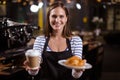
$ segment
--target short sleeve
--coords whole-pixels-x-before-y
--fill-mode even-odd
[[[78,36],[73,36],[71,40],[71,46],[72,54],[77,56],[81,58],[82,58],[82,54],[83,48],[82,39]]]
[[[46,40],[44,36],[39,36],[37,37],[36,37],[33,47],[33,49],[38,50],[39,50],[42,55],[44,44],[45,44],[45,40]]]

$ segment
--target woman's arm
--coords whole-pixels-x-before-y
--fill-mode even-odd
[[[82,39],[78,36],[73,36],[71,40],[71,44],[72,54],[77,56],[81,58],[82,60],[82,54],[83,48]],[[74,78],[78,78],[82,76],[80,75],[82,75],[84,70],[80,69],[81,70],[72,69],[72,75]]]
[[[34,50],[39,50],[40,56],[40,64],[42,61],[42,57],[41,57],[44,45],[45,41],[45,37],[43,36],[38,36],[35,40],[33,47]],[[31,69],[28,65],[28,61],[26,60],[25,59],[24,64],[26,71],[28,71],[28,73],[32,75],[36,75],[38,72],[40,68],[40,67],[37,69]]]
[[[73,36],[71,40],[71,46],[72,54],[77,56],[81,58],[82,58],[83,45],[82,40],[79,36]]]

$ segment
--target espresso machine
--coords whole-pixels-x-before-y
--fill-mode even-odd
[[[13,21],[8,18],[4,17],[6,18],[0,18],[0,78],[2,77],[3,80],[5,80],[3,79],[7,77],[3,77],[3,75],[5,76],[9,74],[9,76],[23,69],[23,62],[25,58],[24,54],[27,49],[30,48],[32,48],[27,46],[27,42],[29,42],[31,38],[35,37],[34,36],[33,34],[35,30],[38,30],[39,28],[38,26],[32,25],[25,23],[21,23]]]

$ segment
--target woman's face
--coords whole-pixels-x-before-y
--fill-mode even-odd
[[[58,30],[62,31],[67,21],[67,17],[65,13],[64,9],[61,8],[61,7],[57,7],[53,9],[53,11],[52,9],[50,13],[49,20],[50,24],[53,29],[53,30],[58,31]]]

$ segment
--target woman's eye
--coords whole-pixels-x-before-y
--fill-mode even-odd
[[[54,15],[52,15],[52,18],[64,18],[64,16],[62,15],[58,16]]]
[[[58,17],[56,15],[52,15],[53,19],[54,18]]]
[[[65,16],[61,15],[60,18],[63,18]]]

